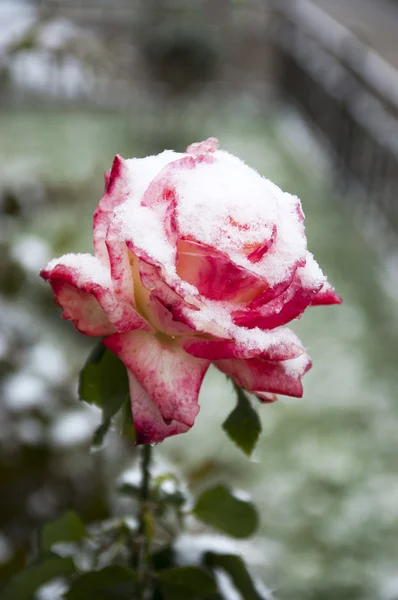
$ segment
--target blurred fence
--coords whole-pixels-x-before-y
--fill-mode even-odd
[[[354,181],[362,199],[372,198],[394,229],[398,232],[398,73],[377,54],[362,44],[354,35],[307,0],[284,1],[274,3],[274,13],[270,29],[272,40],[278,63],[278,88],[289,101],[295,103],[317,128],[332,152],[342,193]]]

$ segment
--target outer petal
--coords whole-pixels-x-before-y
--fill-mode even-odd
[[[130,394],[137,444],[146,444],[162,442],[166,438],[177,434],[184,433],[189,430],[189,426],[173,420],[169,423],[165,422],[156,404],[130,371],[128,371]]]
[[[75,287],[59,279],[49,279],[57,304],[63,308],[62,318],[65,320],[71,320],[75,328],[83,334],[91,336],[103,336],[115,333],[116,329],[109,321],[98,301],[94,296]]]
[[[305,266],[298,268],[291,284],[283,293],[272,301],[257,310],[235,311],[233,317],[234,322],[239,325],[251,328],[258,327],[261,329],[271,329],[282,326],[300,316],[310,304],[325,282],[325,277],[310,253],[308,253]]]
[[[151,330],[149,324],[128,304],[119,298],[113,291],[113,286],[107,270],[96,258],[88,254],[74,255],[70,254],[51,261],[47,267],[41,271],[41,276],[50,282],[58,304],[64,308],[64,318],[72,320],[78,330],[89,335],[107,335],[116,331],[127,331],[135,329]]]
[[[250,392],[259,396],[266,401],[269,400],[269,395],[263,396],[263,392],[278,394],[282,394],[295,397],[302,397],[303,393],[301,378],[311,367],[311,361],[308,355],[304,354],[298,358],[283,362],[272,362],[259,358],[253,358],[245,360],[241,359],[235,359],[215,361],[215,365],[219,370],[233,378],[238,385]]]
[[[184,352],[178,345],[158,336],[140,331],[135,331],[124,334],[115,334],[105,339],[104,344],[122,359],[127,368],[133,375],[158,408],[164,421],[169,424],[173,421],[177,421],[188,427],[192,426],[199,410],[198,397],[203,378],[211,361],[196,359]]]
[[[276,402],[278,398],[276,394],[274,394],[266,392],[257,392],[256,395],[259,400],[263,403],[271,403]]]
[[[294,263],[291,268],[286,270],[284,277],[277,283],[269,287],[263,292],[255,298],[248,304],[247,308],[251,311],[262,307],[274,300],[278,303],[278,298],[290,287],[296,278],[297,270],[301,267],[305,266],[305,259],[303,260],[299,260]]]
[[[93,238],[95,253],[104,265],[108,265],[108,255],[105,243],[106,234],[111,221],[114,210],[120,204],[126,201],[129,194],[129,172],[126,162],[121,156],[117,155],[114,160],[110,173],[105,173],[105,192],[100,201],[94,214],[93,223]]]
[[[125,301],[135,307],[136,301],[135,302],[133,271],[129,251],[125,243],[117,238],[118,237],[112,233],[112,224],[109,226],[107,238],[105,243],[109,259],[110,275],[112,280],[114,292],[121,297]]]
[[[218,149],[219,143],[218,138],[211,137],[204,141],[200,142],[191,143],[186,149],[186,153],[194,155],[213,153]]]
[[[281,328],[271,332],[243,330],[239,332],[239,339],[222,340],[214,339],[206,339],[195,337],[181,340],[182,347],[190,354],[198,358],[206,358],[212,360],[220,360],[232,358],[246,358],[259,357],[274,361],[283,361],[295,358],[303,354],[305,350],[297,336],[287,328]]]
[[[311,306],[341,304],[343,299],[338,295],[333,287],[329,282],[325,282],[321,289],[316,295],[312,301]]]
[[[105,176],[106,190],[99,203],[94,215],[94,245],[96,255],[104,264],[108,264],[108,256],[105,241],[108,229],[114,217],[115,211],[120,205],[129,204],[128,209],[130,213],[127,217],[126,223],[135,218],[135,209],[139,206],[147,188],[166,165],[178,159],[184,155],[169,151],[165,151],[158,155],[147,157],[143,159],[124,159],[120,156],[116,156],[110,173]]]

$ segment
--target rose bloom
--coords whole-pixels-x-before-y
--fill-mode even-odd
[[[308,306],[340,303],[340,299],[329,284],[307,247],[302,208],[298,198],[283,191],[234,156],[218,149],[218,140],[211,138],[203,142],[191,144],[183,154],[167,150],[158,155],[140,159],[115,158],[111,171],[105,177],[106,190],[94,214],[93,231],[95,254],[67,254],[50,262],[40,275],[51,284],[57,304],[63,308],[63,318],[70,320],[81,333],[91,336],[104,336],[103,343],[122,360],[127,368],[137,443],[153,443],[191,429],[199,410],[198,397],[204,375],[211,364],[265,403],[274,401],[277,393],[301,398],[303,391],[301,378],[310,369],[311,361],[297,336],[285,325],[302,314]]]

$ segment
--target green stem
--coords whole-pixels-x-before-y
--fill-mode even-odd
[[[139,526],[138,532],[140,540],[142,540],[139,552],[138,569],[140,580],[140,600],[148,600],[150,592],[150,574],[149,570],[150,566],[150,542],[148,534],[147,521],[148,503],[150,499],[150,466],[152,449],[150,445],[142,445],[140,449],[141,483],[139,497],[140,503]]]

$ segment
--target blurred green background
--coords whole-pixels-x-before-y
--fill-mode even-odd
[[[111,438],[102,451],[90,453],[90,437],[101,416],[77,400],[77,374],[94,341],[77,334],[70,324],[62,321],[49,288],[38,278],[38,271],[51,258],[65,252],[92,251],[91,218],[103,188],[103,172],[109,168],[116,153],[135,158],[170,148],[182,151],[188,143],[215,135],[226,149],[302,200],[310,249],[345,301],[341,307],[313,308],[294,326],[315,361],[306,379],[303,400],[283,399],[260,410],[264,430],[253,460],[249,462],[223,433],[220,426],[234,405],[232,390],[219,372],[209,371],[201,395],[201,411],[194,428],[187,434],[166,441],[155,450],[162,462],[186,476],[193,489],[210,481],[223,481],[250,492],[261,512],[261,531],[254,543],[241,546],[253,569],[280,600],[393,600],[398,598],[398,421],[396,352],[398,347],[397,264],[394,244],[386,244],[387,232],[363,205],[341,193],[328,153],[292,105],[281,101],[275,91],[275,69],[266,32],[269,15],[267,3],[242,2],[203,3],[186,11],[182,3],[120,3],[119,18],[106,19],[112,9],[105,3],[74,3],[76,10],[67,10],[62,2],[0,2],[1,81],[0,130],[0,394],[0,575],[5,581],[20,565],[31,548],[38,524],[72,506],[90,521],[110,515],[114,479],[134,459],[134,451]]]

